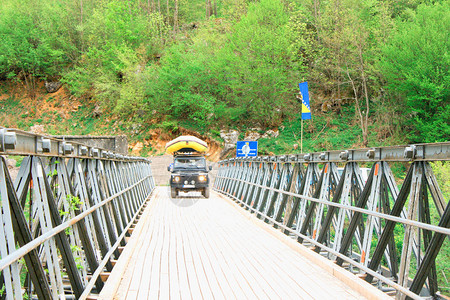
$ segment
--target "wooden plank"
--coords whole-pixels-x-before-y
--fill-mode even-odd
[[[192,299],[202,299],[203,297],[198,278],[196,270],[194,264],[194,259],[192,253],[191,245],[189,243],[189,239],[186,231],[186,227],[182,226],[181,225],[180,230],[183,242],[184,255],[184,259],[186,268],[186,272]],[[180,224],[182,224],[186,221],[180,216]],[[185,218],[186,216],[187,209],[182,212],[182,213]]]
[[[335,297],[335,291],[334,287],[343,286],[345,291],[354,296],[349,296],[346,298],[360,298],[363,296],[372,299],[390,299],[385,294],[376,288],[364,281],[360,280],[355,276],[344,269],[339,267],[329,260],[312,251],[308,250],[302,245],[298,243],[294,240],[286,236],[282,232],[271,227],[252,216],[248,218],[251,222],[270,234],[271,236],[275,237],[290,248],[301,257],[305,264],[312,263],[313,269],[318,269],[322,270],[320,278],[318,278],[316,282],[321,284],[322,289],[324,289]],[[225,197],[220,196],[229,204],[236,207],[235,203]],[[241,209],[236,210],[241,213],[249,216],[246,212]],[[350,290],[352,286],[354,290]],[[248,228],[252,228],[250,225]]]
[[[123,253],[116,264],[111,273],[111,275],[106,283],[99,296],[99,299],[113,299],[115,296],[119,288],[127,266],[138,243],[138,236],[145,226],[146,221],[138,223],[136,227],[134,234],[135,238],[131,240],[126,250],[123,250]],[[148,215],[152,210],[154,206],[155,201],[158,197],[158,192],[156,189],[150,200],[147,200],[151,203],[144,209],[144,215]]]
[[[297,252],[261,227],[255,225],[255,220],[235,204],[225,201],[213,193],[210,199],[194,199],[191,206],[185,207],[178,205],[184,201],[180,198],[172,200],[168,197],[168,188],[157,188],[158,194],[150,214],[143,214],[140,223],[145,222],[146,230],[141,230],[140,243],[134,252],[120,286],[129,290],[124,293],[118,293],[114,299],[316,299],[329,298],[362,299],[361,295],[354,291],[349,291],[347,286]],[[139,224],[133,231],[133,236],[139,228]]]
[[[304,279],[304,270],[312,271],[309,265],[298,267],[294,263],[300,258],[298,257],[285,256],[291,252],[286,246],[270,241],[263,235],[262,236],[255,226],[250,232],[251,236],[255,237],[254,243],[250,243],[255,262],[258,263],[261,268],[265,270],[264,273],[269,275],[265,278],[270,280],[272,284],[280,294],[280,297],[285,298],[288,296],[293,296],[292,294],[288,295],[285,294],[284,290],[294,291],[297,296],[303,298],[312,298],[309,294],[305,292],[304,286],[308,286],[308,291],[312,287],[306,283]],[[315,297],[322,297],[326,295],[320,294]]]
[[[136,267],[138,261],[134,259],[131,259],[128,264],[126,272],[124,278],[121,282],[120,287],[117,294],[119,298],[123,298],[128,297],[127,294],[137,290],[139,286],[132,287],[132,283],[136,279],[134,275]],[[144,223],[143,227],[144,227],[139,237],[139,241],[141,241],[143,236],[148,235],[148,229],[154,221],[152,217],[152,211],[148,211],[148,217],[141,221]],[[138,243],[134,252],[135,253],[139,253],[140,256],[142,252],[142,243]],[[154,205],[156,210],[158,209],[157,206],[158,204],[156,202],[157,198],[156,197]],[[133,272],[130,274],[130,270]],[[135,255],[137,254],[133,254],[133,256]]]
[[[153,261],[154,255],[156,251],[155,247],[160,236],[160,227],[163,222],[158,222],[155,216],[150,215],[153,221],[148,228],[149,234],[145,238],[150,240],[150,244],[149,244],[144,257],[143,264],[145,268],[141,278],[141,283],[139,287],[138,299],[148,299],[150,287],[150,284],[153,266]],[[140,260],[139,263],[143,263]]]
[[[267,285],[267,283],[263,282],[264,280],[259,273],[257,269],[255,269],[251,263],[250,264],[251,259],[246,249],[242,247],[242,243],[234,234],[240,230],[225,230],[222,234],[222,247],[227,250],[226,256],[233,261],[234,267],[238,269],[245,281],[250,287],[250,291],[254,293],[253,297],[260,299],[269,299],[273,292]]]
[[[233,251],[234,247],[230,247],[229,244],[224,242],[225,236],[222,231],[217,231],[212,235],[216,237],[209,239],[213,248],[216,249],[216,252],[219,257],[219,261],[226,277],[229,281],[230,285],[233,289],[233,294],[235,294],[238,299],[246,299],[257,298],[253,291],[251,287],[245,279],[238,267],[240,265],[234,260],[235,254]]]
[[[256,258],[263,258],[264,261],[272,261],[265,266],[278,266],[273,271],[267,270],[269,276],[276,274],[275,278],[278,282],[278,286],[284,286],[279,291],[287,290],[295,292],[299,297],[306,298],[332,298],[340,295],[335,289],[333,293],[328,293],[328,289],[324,289],[320,282],[323,282],[326,277],[333,278],[328,274],[324,274],[322,269],[322,271],[315,281],[310,278],[314,271],[319,269],[297,254],[289,249],[287,246],[272,240],[273,237],[265,235],[261,229],[257,227],[249,227],[252,236],[257,239],[254,244],[260,246],[255,250],[259,252]],[[283,277],[283,283],[278,280]],[[346,292],[344,298],[348,298]],[[283,299],[287,295],[281,295]],[[265,247],[266,251],[262,251]],[[306,285],[307,289],[303,289]]]
[[[201,231],[204,236],[205,243],[208,243],[205,241],[214,241],[218,245],[211,249],[211,252],[215,252],[218,248],[225,256],[222,261],[227,261],[232,264],[231,269],[239,272],[242,277],[242,280],[246,283],[245,288],[247,291],[247,297],[252,297],[265,298],[268,295],[260,293],[259,297],[258,296],[258,292],[254,293],[257,287],[252,287],[251,285],[245,277],[246,271],[243,264],[239,259],[237,253],[233,253],[236,249],[243,250],[238,247],[238,244],[233,244],[229,241],[235,240],[236,235],[231,235],[231,240],[230,237],[228,227],[219,226],[215,225],[215,220],[217,216],[214,215],[214,211],[221,211],[220,207],[216,207],[218,203],[214,203],[214,210],[208,211],[208,227]],[[232,293],[240,294],[241,292],[239,285],[232,286],[238,288]],[[224,272],[228,273],[230,269],[229,265],[227,269],[223,268]],[[234,260],[229,260],[231,256]],[[229,277],[228,274],[224,277]],[[237,297],[242,299],[242,296]]]
[[[251,290],[251,288],[245,280],[237,269],[235,264],[231,260],[225,253],[230,251],[225,251],[220,242],[219,239],[210,239],[209,242],[212,248],[216,250],[217,261],[224,274],[229,284],[232,289],[232,294],[238,299],[247,299],[251,296],[255,296]]]
[[[261,277],[261,281],[267,285],[266,292],[269,296],[270,299],[279,298],[283,299],[295,297],[302,298],[300,293],[298,292],[301,288],[293,283],[287,273],[292,272],[292,271],[290,266],[283,266],[275,262],[272,257],[267,257],[268,250],[263,246],[267,241],[260,243],[255,242],[242,244],[250,255],[247,256],[248,264],[251,264],[255,270],[255,274],[258,273]],[[278,255],[278,252],[273,252],[272,256]],[[287,290],[291,291],[289,293],[285,292]],[[245,235],[244,238],[249,239]]]
[[[180,226],[182,226],[181,219],[181,209],[176,207],[174,213],[173,218],[178,226],[176,226],[174,232],[176,239],[176,264],[178,272],[179,287],[182,300],[188,300],[192,299],[191,290],[189,286],[188,275],[186,266],[185,255],[184,243],[182,234]]]
[[[128,291],[126,299],[129,300],[135,300],[139,299],[138,296],[138,292],[136,291]]]
[[[219,238],[218,242],[219,244],[219,249],[223,250],[226,256],[226,258],[231,264],[231,269],[239,271],[234,275],[240,276],[239,281],[245,286],[244,291],[247,295],[246,298],[268,299],[268,295],[264,292],[264,288],[258,282],[251,273],[248,267],[249,267],[242,259],[242,255],[239,255],[241,250],[236,242],[235,236],[230,232],[234,232],[232,229],[235,223],[232,216],[228,215],[225,215],[225,211],[221,210],[222,207],[217,207],[218,203],[214,202],[209,205],[214,205],[214,209],[205,214],[209,216],[210,220],[216,220],[213,222],[209,221],[208,227],[212,230],[209,239]],[[214,225],[218,217],[228,221],[231,226],[222,231],[218,231],[219,228],[211,229]],[[217,216],[219,211],[221,216]],[[208,222],[204,219],[203,223]]]
[[[163,242],[164,232],[164,223],[159,215],[154,217],[159,220],[158,233],[158,238],[154,250],[151,268],[150,284],[148,292],[148,299],[158,299],[159,295],[160,275],[160,270],[161,254]],[[162,201],[159,198],[158,201]]]
[[[213,295],[210,284],[207,277],[197,246],[200,241],[193,235],[192,228],[190,231],[190,224],[192,220],[193,215],[191,215],[189,219],[185,218],[184,219],[186,223],[185,226],[186,239],[188,244],[189,244],[191,249],[192,261],[202,295],[204,299],[213,299]],[[200,214],[194,217],[199,221]],[[194,205],[197,206],[198,204]]]
[[[208,224],[204,218],[198,220],[198,222],[192,222],[190,227],[187,229],[190,229],[189,232],[194,238],[197,250],[206,276],[213,295],[214,299],[225,299],[225,295],[219,283],[218,277],[216,272],[215,272],[208,254],[208,251],[205,251],[205,247],[207,243],[206,239],[202,238],[202,233],[208,228]],[[205,216],[209,213],[207,212],[201,216]],[[203,199],[199,200],[203,202]]]
[[[141,233],[140,240],[140,246],[135,252],[134,256],[141,259],[134,259],[132,263],[133,265],[132,272],[130,283],[128,287],[128,293],[134,295],[136,291],[136,298],[143,291],[142,286],[146,286],[146,283],[143,282],[143,277],[145,277],[147,273],[147,269],[151,264],[142,263],[147,261],[146,256],[153,254],[149,250],[151,243],[156,241],[153,237],[157,234],[154,231],[154,226],[157,221],[153,214],[149,214],[146,218],[146,226],[145,230]],[[148,289],[144,290],[148,292]],[[140,296],[138,299],[142,299]],[[157,206],[154,207],[157,209]]]
[[[159,298],[162,299],[170,299],[169,268],[169,249],[170,229],[173,225],[171,221],[167,216],[169,212],[167,207],[168,205],[169,199],[161,199],[164,208],[163,212],[164,212],[162,217],[165,225],[164,228],[164,238],[162,247],[161,252],[160,273],[160,277]]]
[[[177,229],[180,225],[177,221],[175,217],[175,213],[176,207],[169,199],[165,199],[168,207],[167,220],[173,226],[169,226],[170,230],[169,239],[169,261],[168,259],[169,268],[170,295],[170,300],[177,300],[181,299],[179,277],[178,271],[177,252],[177,245],[176,241]]]
[[[228,277],[226,272],[229,270],[229,266],[225,264],[225,261],[222,256],[219,255],[220,251],[213,243],[214,238],[212,234],[207,233],[208,229],[204,229],[200,232],[203,233],[203,242],[202,244],[205,255],[209,255],[209,260],[216,276],[221,289],[223,293],[227,299],[242,299],[244,296],[237,282]],[[236,292],[231,288],[232,284],[238,288],[238,291]],[[239,295],[240,297],[236,296]],[[219,234],[219,232],[216,233]]]

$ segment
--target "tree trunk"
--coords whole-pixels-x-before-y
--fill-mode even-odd
[[[168,24],[169,22],[169,12],[170,14],[169,5],[169,0],[167,0],[167,13],[166,17]]]
[[[205,0],[205,4],[206,18],[207,20],[210,16],[209,3],[209,2],[208,0]]]
[[[80,30],[81,44],[81,49],[83,53],[84,51],[84,47],[83,30],[84,32],[83,25],[83,0],[80,0],[80,24],[81,32]]]
[[[149,15],[152,11],[153,13],[155,8],[155,4],[154,0],[148,0],[147,7],[148,5],[148,13]]]
[[[161,7],[160,0],[158,0],[158,11],[161,15]]]
[[[178,33],[178,0],[175,0],[174,18],[174,32],[177,33]]]
[[[215,17],[217,17],[217,0],[214,0],[213,8]]]
[[[362,46],[359,42],[359,55],[361,72],[361,76],[364,93],[365,98],[366,110],[364,118],[364,126],[365,130],[363,130],[363,142],[365,147],[367,147],[368,143],[368,126],[369,106],[369,99],[367,86],[367,82],[364,69],[364,61],[362,55]]]
[[[316,29],[320,27],[319,17],[320,19],[320,0],[314,0],[314,15]]]
[[[347,75],[352,85],[353,91],[354,91],[355,101],[355,109],[357,114],[358,114],[360,122],[360,127],[362,131],[363,141],[364,146],[367,147],[368,142],[367,123],[367,117],[368,113],[366,113],[365,119],[360,108],[358,96],[358,92],[355,85],[354,81],[351,77],[347,66]]]
[[[35,82],[34,78],[31,74],[27,74],[22,68],[22,72],[25,82],[25,84],[28,96],[32,99],[34,100],[35,98]]]

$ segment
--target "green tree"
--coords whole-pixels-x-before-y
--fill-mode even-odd
[[[39,16],[40,8],[38,2],[33,5],[29,5],[28,1],[9,1],[1,6],[0,31],[0,73],[10,78],[16,78],[25,82],[29,95],[34,98],[36,86],[36,77],[39,76],[43,77],[56,74],[61,66],[63,53],[61,50],[51,47],[48,37],[39,25]]]
[[[246,119],[249,124],[258,124],[264,126],[271,126],[278,125],[283,115],[290,114],[295,106],[295,97],[301,65],[301,61],[295,59],[290,51],[291,39],[289,24],[289,16],[282,1],[273,1],[263,0],[257,3],[249,4],[247,13],[233,28],[228,42],[222,50],[218,59],[222,61],[227,75],[229,88],[232,92],[227,95],[227,107],[241,107],[242,119]]]
[[[168,29],[159,13],[149,13],[145,10],[140,9],[139,1],[126,2],[117,0],[111,0],[95,8],[91,16],[85,22],[84,37],[86,49],[77,64],[64,77],[64,81],[68,83],[73,93],[78,97],[95,98],[105,105],[115,107],[121,95],[130,95],[129,91],[121,93],[122,83],[128,83],[127,90],[132,80],[133,72],[141,73],[147,63],[151,62],[157,53],[161,52]],[[125,108],[124,101],[120,103],[119,108]],[[129,64],[133,62],[133,67]]]
[[[392,36],[389,43],[383,49],[383,55],[380,65],[387,82],[386,86],[395,96],[402,100],[406,107],[404,115],[403,113],[404,123],[413,130],[409,135],[410,142],[428,142],[447,141],[450,136],[450,77],[449,72],[450,58],[449,53],[450,4],[449,0],[431,5],[419,5],[416,13],[411,13],[411,18],[407,20],[398,22],[398,29]]]
[[[154,111],[161,115],[167,115],[172,118],[182,121],[188,121],[192,127],[205,129],[210,123],[214,114],[214,106],[216,102],[215,94],[219,83],[212,66],[210,58],[207,54],[207,47],[201,42],[195,43],[177,44],[172,46],[164,56],[161,61],[161,67],[155,66],[150,69],[150,79],[147,83],[146,92],[146,102],[149,111]]]

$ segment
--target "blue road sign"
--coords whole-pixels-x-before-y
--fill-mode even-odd
[[[252,156],[256,156],[258,155],[257,151],[258,147],[258,142],[256,141],[239,141],[238,140],[237,145],[236,157],[243,157]]]

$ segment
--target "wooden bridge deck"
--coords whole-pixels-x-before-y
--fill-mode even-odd
[[[100,296],[103,299],[355,299],[364,299],[363,296],[314,263],[264,228],[265,224],[255,225],[255,221],[233,203],[213,191],[210,199],[195,198],[170,199],[168,187],[158,187],[136,228],[129,242],[107,282]]]

